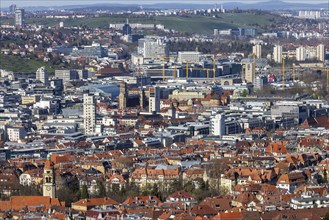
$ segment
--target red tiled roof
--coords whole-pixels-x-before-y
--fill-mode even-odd
[[[95,206],[104,205],[116,205],[119,203],[109,198],[90,198],[88,199],[81,199],[78,201],[74,203],[72,203],[72,205],[79,206],[91,207]]]
[[[0,204],[0,211],[4,211],[11,210],[19,211],[27,207],[32,206],[44,206],[46,211],[47,210],[53,206],[62,206],[63,204],[56,198],[51,198],[48,196],[12,196],[9,201],[1,201]]]

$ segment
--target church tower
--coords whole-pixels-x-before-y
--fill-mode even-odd
[[[55,176],[53,163],[50,160],[50,155],[48,155],[47,160],[44,167],[43,180],[43,196],[49,196],[50,198],[54,198],[56,197],[56,193]]]
[[[140,92],[140,108],[142,111],[145,107],[145,100],[146,102],[145,92],[143,88],[141,88],[139,94]]]
[[[120,86],[119,103],[119,108],[123,110],[127,108],[128,92],[126,83],[123,81],[120,82]]]
[[[144,88],[143,87],[143,80],[144,80],[142,76],[140,74],[140,82],[141,86],[140,84],[139,99],[140,108],[142,111],[145,107],[145,101],[146,101]]]

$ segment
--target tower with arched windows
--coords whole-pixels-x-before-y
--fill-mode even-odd
[[[56,190],[55,179],[54,166],[50,159],[50,158],[49,154],[48,157],[44,167],[43,180],[43,196],[48,196],[51,198],[55,198],[56,196]]]

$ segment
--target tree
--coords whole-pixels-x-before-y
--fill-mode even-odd
[[[68,186],[64,185],[62,187],[58,189],[56,193],[58,198],[60,201],[64,201],[66,205],[70,206],[73,202],[75,202],[79,200],[80,192],[78,191],[74,191],[73,188],[69,188]]]
[[[112,192],[119,192],[120,188],[119,184],[112,184],[111,189]]]
[[[324,220],[329,220],[329,211],[328,211],[323,219]]]
[[[104,186],[103,182],[100,181],[97,183],[98,187],[98,197],[102,197],[101,198],[106,196],[106,190]]]
[[[180,178],[174,179],[171,183],[169,189],[168,187],[168,192],[169,194],[171,193],[175,193],[173,192],[179,191],[183,189],[183,186],[181,176]]]
[[[18,195],[23,196],[38,196],[42,195],[41,190],[40,192],[40,187],[33,185],[27,186],[19,185],[18,188]],[[15,189],[18,186],[14,186]],[[15,196],[15,193],[14,194]]]
[[[89,198],[89,196],[88,189],[86,185],[83,185],[80,193],[80,198],[83,199]]]
[[[324,182],[327,183],[328,181],[328,172],[325,168],[324,172],[323,177]]]
[[[161,200],[162,202],[163,200],[162,192],[159,190],[159,188],[157,184],[153,184],[152,190],[150,191],[150,195],[155,196]]]
[[[248,91],[246,89],[242,91],[241,97],[247,97],[248,93]]]

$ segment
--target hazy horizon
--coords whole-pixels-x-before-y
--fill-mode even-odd
[[[251,3],[264,2],[268,2],[272,0],[220,0],[222,1],[216,0],[207,0],[203,1],[197,0],[179,0],[181,1],[173,0],[143,0],[139,1],[133,0],[129,0],[122,2],[111,0],[92,0],[94,1],[86,0],[67,0],[69,1],[61,0],[48,1],[38,0],[14,0],[16,1],[8,0],[1,0],[1,8],[5,8],[11,6],[9,5],[15,4],[19,7],[24,7],[47,6],[60,6],[79,5],[83,5],[103,3],[116,4],[134,4],[141,5],[161,3],[184,4],[188,3],[195,4],[219,4],[231,2]],[[328,0],[318,0],[310,2],[309,0],[298,0],[300,1],[292,0],[283,0],[283,2],[291,3],[314,4],[328,3]]]

